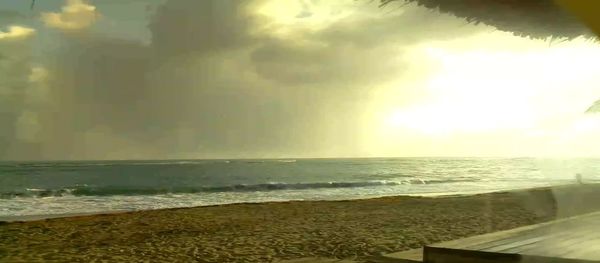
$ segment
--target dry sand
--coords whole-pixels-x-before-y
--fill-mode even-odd
[[[502,193],[436,198],[396,197],[346,201],[316,201],[226,205],[218,206],[133,212],[129,213],[85,216],[0,224],[0,262],[191,262],[269,262],[275,260],[315,256],[335,258],[363,259],[373,255],[419,247],[426,244],[527,225],[567,216],[600,210],[600,186],[571,186],[551,189],[539,189]]]

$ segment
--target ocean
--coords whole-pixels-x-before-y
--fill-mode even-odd
[[[232,203],[301,200],[343,200],[398,195],[424,196],[439,195],[470,194],[575,183],[575,174],[581,174],[586,182],[597,182],[600,178],[600,159],[470,158],[373,158],[369,159],[295,159],[259,160],[175,160],[149,161],[0,162],[0,219],[23,216],[74,214],[214,205]]]

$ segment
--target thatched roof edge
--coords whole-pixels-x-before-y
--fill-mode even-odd
[[[480,23],[495,27],[499,30],[510,32],[517,36],[539,39],[556,38],[574,39],[578,37],[595,38],[595,35],[582,23],[577,18],[561,8],[552,0],[379,0],[382,7],[396,2],[415,3],[420,6],[439,11],[441,13],[451,14],[460,18],[464,18],[471,23]]]

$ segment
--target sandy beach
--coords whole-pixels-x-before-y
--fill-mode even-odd
[[[378,254],[415,248],[427,244],[532,224],[593,211],[600,210],[600,203],[585,200],[599,200],[600,186],[589,185],[537,189],[475,195],[431,198],[417,197],[391,197],[346,201],[308,201],[228,205],[132,212],[116,214],[93,215],[22,222],[1,222],[0,227],[0,262],[151,262],[159,261],[182,262],[268,262],[312,256],[361,260]]]

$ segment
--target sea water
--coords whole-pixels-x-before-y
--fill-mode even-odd
[[[213,205],[231,203],[300,200],[334,200],[366,198],[397,195],[438,195],[469,194],[575,183],[575,174],[581,174],[584,181],[594,182],[600,179],[600,159],[476,158],[372,158],[367,159],[295,159],[257,160],[174,160],[150,161],[9,162],[0,162],[0,218],[21,216],[92,213],[111,211],[136,210]]]

